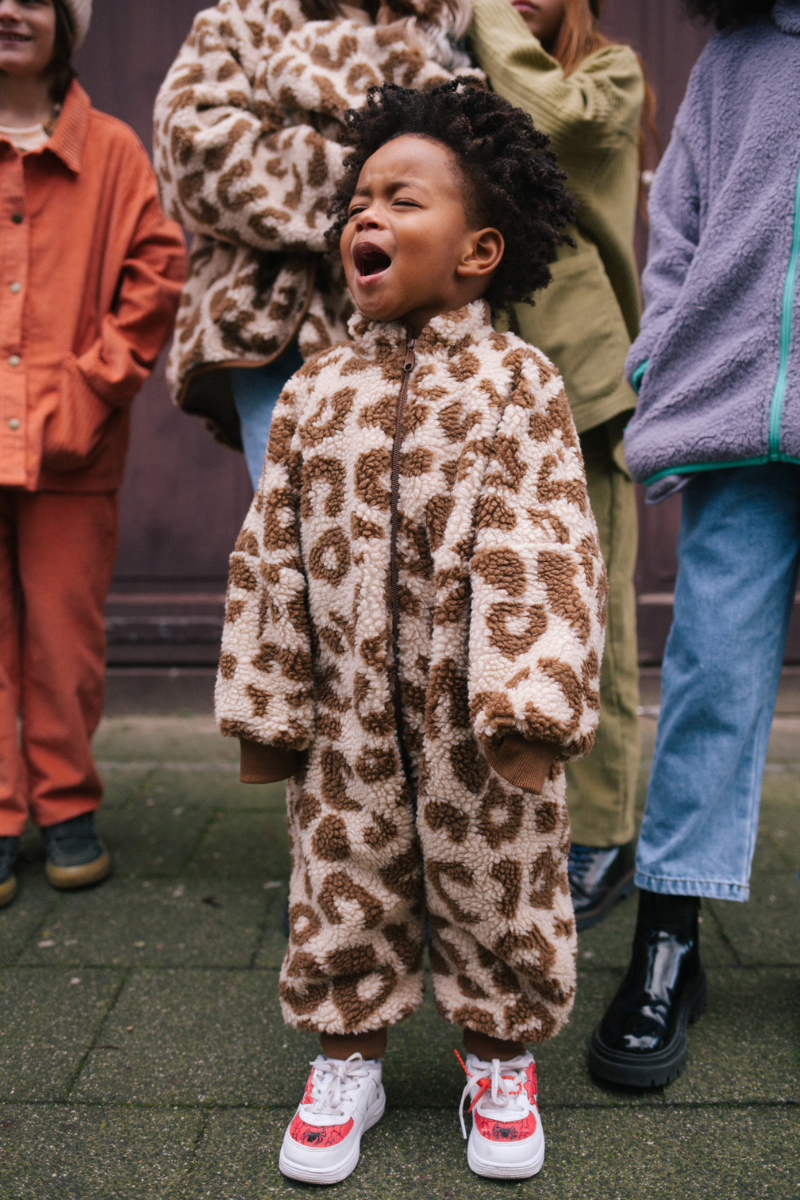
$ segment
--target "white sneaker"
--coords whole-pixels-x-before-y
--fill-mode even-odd
[[[474,1117],[468,1144],[468,1165],[477,1175],[501,1179],[519,1179],[531,1177],[540,1170],[544,1160],[545,1143],[537,1101],[537,1086],[535,1062],[530,1052],[504,1062],[494,1059],[490,1064],[469,1053],[465,1064],[456,1050],[457,1056],[468,1077],[461,1099],[460,1114],[462,1133],[467,1138],[463,1109],[467,1096],[471,1101],[469,1111]]]
[[[361,1135],[382,1117],[385,1107],[385,1095],[381,1079],[381,1061],[364,1059],[357,1052],[344,1061],[319,1055],[313,1063],[302,1100],[284,1136],[279,1161],[280,1170],[287,1177],[311,1184],[333,1184],[344,1180],[355,1168],[359,1160]]]

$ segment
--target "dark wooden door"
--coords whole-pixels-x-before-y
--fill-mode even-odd
[[[196,418],[185,417],[172,406],[166,389],[162,365],[135,403],[130,454],[122,496],[122,530],[118,565],[108,608],[110,662],[117,663],[214,663],[218,643],[227,558],[252,493],[242,457],[217,445]],[[153,101],[161,81],[189,29],[194,14],[208,4],[190,0],[105,0],[97,5],[89,36],[77,59],[80,75],[96,106],[130,123],[149,150]],[[658,127],[663,146],[666,142],[692,66],[709,35],[705,29],[689,23],[681,13],[679,0],[607,0],[602,26],[607,35],[630,42],[641,55],[658,98]],[[640,598],[641,651],[643,662],[658,662],[670,617],[679,505],[669,504],[642,512],[642,545],[637,581]],[[644,233],[637,238],[643,254]]]
[[[218,643],[227,558],[252,493],[242,456],[218,446],[198,420],[185,416],[171,405],[162,364],[134,404],[130,453],[121,498],[121,542],[115,579],[108,607],[109,657],[113,663],[214,662]],[[150,151],[152,140],[152,108],[158,88],[188,31],[195,13],[208,4],[193,0],[106,0],[96,5],[90,33],[77,58],[80,79],[96,106],[129,123]]]

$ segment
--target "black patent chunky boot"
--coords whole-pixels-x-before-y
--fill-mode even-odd
[[[666,1085],[678,1075],[686,1060],[687,1026],[703,1013],[706,1002],[706,980],[699,958],[698,921],[700,902],[696,897],[670,896],[641,891],[631,964],[625,978],[592,1037],[588,1064],[594,1074],[610,1082],[640,1088]]]

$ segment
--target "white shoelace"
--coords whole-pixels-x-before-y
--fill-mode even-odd
[[[327,1059],[321,1056],[310,1064],[313,1068],[311,1113],[320,1116],[344,1116],[342,1105],[343,1100],[349,1099],[352,1092],[360,1087],[362,1082],[370,1077],[371,1073],[365,1064],[361,1053],[355,1053],[346,1060]]]
[[[503,1062],[497,1059],[487,1062],[479,1061],[477,1065],[478,1069],[474,1074],[470,1071],[456,1051],[460,1062],[469,1078],[463,1090],[459,1110],[459,1114],[463,1137],[468,1138],[464,1114],[464,1104],[469,1095],[470,1090],[477,1082],[479,1089],[467,1112],[471,1114],[480,1100],[489,1093],[492,1106],[498,1110],[498,1116],[509,1116],[504,1110],[515,1107],[515,1102],[523,1094],[525,1083],[524,1073],[527,1068],[529,1060],[520,1056]]]

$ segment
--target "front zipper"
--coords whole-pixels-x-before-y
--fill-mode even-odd
[[[390,512],[390,585],[392,612],[392,652],[394,671],[393,703],[397,738],[402,768],[413,806],[415,807],[415,794],[410,757],[405,739],[400,662],[400,632],[399,569],[397,554],[399,515],[399,483],[401,446],[403,434],[403,416],[410,374],[415,364],[415,338],[408,339],[403,369],[403,376],[396,411],[396,424],[392,458]]]
[[[770,406],[768,444],[768,456],[771,461],[780,460],[780,439],[783,411],[788,373],[788,363],[791,344],[794,303],[797,277],[798,261],[800,254],[800,168],[799,166],[796,186],[792,243],[789,264],[784,284],[782,303],[778,374]]]

